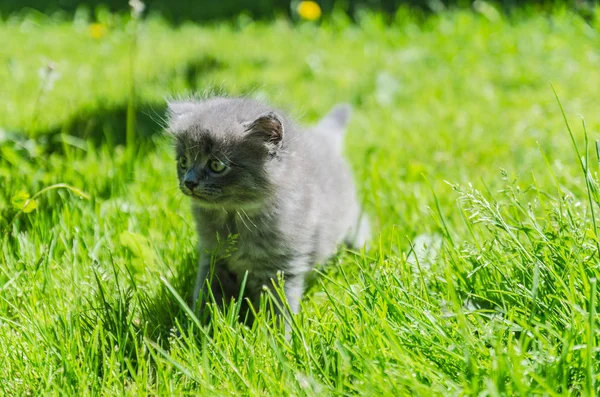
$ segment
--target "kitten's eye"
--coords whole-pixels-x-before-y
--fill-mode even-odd
[[[185,169],[187,169],[189,166],[189,161],[187,157],[188,156],[181,156],[178,160],[178,164],[180,168]]]
[[[209,162],[209,166],[210,170],[216,173],[222,173],[227,167],[222,161],[214,159]]]

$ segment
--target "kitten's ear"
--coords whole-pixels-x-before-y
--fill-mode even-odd
[[[258,138],[262,140],[267,144],[273,148],[278,147],[282,142],[284,131],[283,122],[280,116],[273,112],[269,112],[260,116],[255,120],[250,122],[244,123],[245,130],[248,132],[248,137],[253,138]]]

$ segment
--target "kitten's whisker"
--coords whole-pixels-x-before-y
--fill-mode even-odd
[[[237,163],[229,159],[229,158],[225,153],[221,151],[217,151],[218,155],[222,155],[228,163],[233,165],[237,165]]]
[[[236,212],[239,218],[247,229],[248,229],[249,232],[250,230],[250,229],[246,223],[245,222],[242,216],[238,210],[236,210]]]
[[[157,112],[156,111],[153,107],[150,107],[149,111],[145,111],[141,113],[146,114],[151,120],[159,125],[165,130],[168,126],[168,119]]]
[[[184,198],[185,198],[185,194],[184,196],[180,191],[179,194],[174,195],[171,200],[178,199],[178,203],[176,205],[178,210],[180,208]]]
[[[172,140],[176,140],[179,139],[178,134],[170,130],[166,127],[163,130],[165,134],[171,138]]]
[[[182,195],[183,196],[184,196],[180,190],[180,187],[178,186],[174,187],[171,187],[167,189],[162,190],[167,193],[172,193],[174,192]]]
[[[248,220],[255,228],[256,230],[257,226],[254,222],[253,223],[251,219],[244,209],[241,209],[241,210],[245,215]]]
[[[174,195],[171,196],[169,200],[169,204],[173,203],[177,210],[179,210],[183,201],[184,198],[186,197],[181,191],[177,190]]]
[[[197,144],[190,146],[187,147],[189,151],[190,150],[194,150],[201,147],[202,145],[198,143]]]

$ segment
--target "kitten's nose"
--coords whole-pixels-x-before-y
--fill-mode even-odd
[[[197,181],[193,180],[185,180],[184,183],[187,188],[192,191],[197,187],[199,183]]]

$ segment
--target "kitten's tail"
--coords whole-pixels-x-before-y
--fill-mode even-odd
[[[343,134],[350,119],[352,110],[351,104],[343,103],[335,105],[329,113],[318,122],[317,128],[329,130],[336,133]]]
[[[351,116],[352,108],[350,104],[344,104],[336,104],[329,113],[319,121],[315,127],[315,130],[320,132],[333,141],[335,146],[340,150],[341,150],[343,138],[346,128]]]

